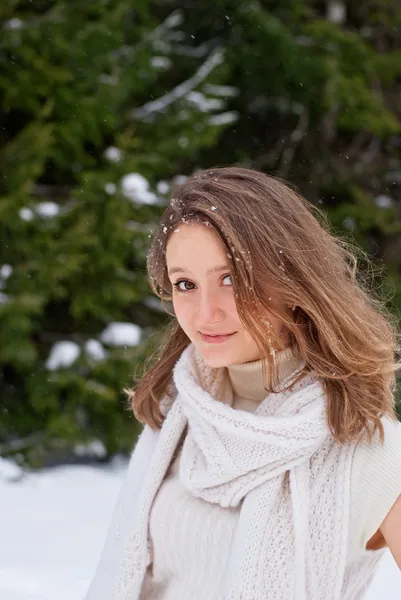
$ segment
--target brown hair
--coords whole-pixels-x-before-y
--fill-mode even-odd
[[[153,237],[148,257],[148,275],[153,292],[164,301],[171,301],[172,292],[166,265],[166,246],[170,236],[179,223],[205,222],[213,228],[227,250],[239,317],[267,359],[270,367],[268,389],[273,392],[274,357],[270,353],[272,345],[280,343],[261,317],[269,313],[281,319],[285,326],[289,342],[295,353],[305,361],[304,374],[313,371],[321,380],[327,396],[327,416],[332,435],[340,442],[352,441],[365,432],[370,440],[377,429],[382,439],[384,434],[380,418],[385,415],[395,419],[394,400],[395,372],[400,366],[396,361],[398,335],[394,319],[366,284],[366,280],[357,268],[357,250],[342,239],[333,235],[323,213],[278,179],[255,170],[233,166],[216,168],[197,172],[173,190],[172,197]],[[159,401],[172,395],[172,370],[182,352],[191,342],[174,318],[156,360],[129,395],[136,419],[158,430],[164,421]]]

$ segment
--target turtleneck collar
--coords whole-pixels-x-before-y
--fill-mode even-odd
[[[264,387],[262,373],[262,363],[265,362],[266,366],[266,373],[268,373],[269,365],[267,359],[260,359],[255,361],[227,366],[229,377],[235,396],[256,402],[260,402],[265,399],[268,393]],[[287,348],[279,352],[276,352],[275,359],[278,365],[278,386],[303,365],[303,361],[294,356],[292,348]]]

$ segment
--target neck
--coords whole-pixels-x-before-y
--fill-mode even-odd
[[[262,365],[265,365],[266,376],[268,379],[269,367],[268,359],[264,358],[255,361],[228,366],[228,372],[233,391],[236,396],[257,402],[260,402],[266,398],[268,391],[265,386],[263,376]],[[274,358],[278,370],[277,377],[273,379],[276,386],[279,386],[298,369],[302,366],[302,361],[295,356],[291,348],[287,348],[279,352],[276,352]]]

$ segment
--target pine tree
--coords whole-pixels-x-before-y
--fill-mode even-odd
[[[146,278],[145,261],[150,232],[164,206],[169,189],[201,149],[214,143],[223,127],[235,114],[224,114],[225,99],[220,94],[227,75],[222,48],[212,39],[199,45],[181,30],[182,13],[152,1],[102,0],[92,3],[61,0],[32,3],[13,1],[0,8],[3,31],[0,54],[2,65],[0,82],[2,98],[0,220],[1,244],[0,363],[2,403],[0,409],[0,454],[10,454],[36,465],[78,456],[89,445],[104,457],[131,447],[138,427],[126,407],[122,388],[129,385],[138,365],[157,344],[157,332],[166,319],[156,300],[151,298]]]
[[[100,0],[90,3],[62,0],[9,0],[0,7],[2,34],[0,42],[1,79],[0,180],[0,366],[2,403],[0,407],[0,454],[23,454],[32,465],[77,454],[77,443],[102,442],[106,456],[131,447],[137,426],[125,408],[122,387],[127,386],[142,360],[158,345],[158,331],[167,320],[146,283],[145,260],[149,233],[160,215],[172,182],[197,168],[239,162],[285,177],[329,214],[334,229],[351,236],[383,266],[391,279],[384,279],[383,290],[394,289],[393,308],[401,314],[400,133],[400,57],[398,40],[401,12],[395,0],[390,2],[346,3],[342,0],[262,0],[250,3],[241,0],[195,3],[184,0]]]

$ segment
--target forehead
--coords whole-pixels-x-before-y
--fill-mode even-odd
[[[168,266],[184,266],[184,262],[188,267],[192,263],[200,264],[209,263],[223,258],[228,259],[224,247],[218,236],[212,228],[205,225],[196,223],[197,224],[184,224],[177,226],[171,234],[167,243],[166,252],[166,260]]]

